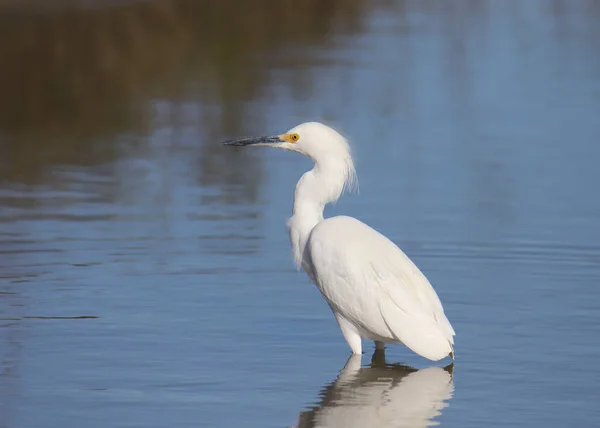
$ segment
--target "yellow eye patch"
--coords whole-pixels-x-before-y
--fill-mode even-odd
[[[300,138],[300,137],[297,133],[293,133],[291,134],[286,134],[280,135],[280,138],[290,143],[296,143]]]

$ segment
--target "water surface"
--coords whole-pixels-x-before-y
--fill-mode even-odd
[[[115,2],[107,6],[61,2],[51,7],[7,3],[0,11],[0,56],[0,282],[0,427],[89,426],[251,427],[422,426],[591,426],[600,418],[600,369],[596,363],[600,333],[600,231],[599,168],[600,102],[599,5],[593,1],[472,2],[398,1],[203,2],[158,0],[146,2]],[[298,155],[262,149],[234,151],[218,142],[236,136],[280,133],[305,120],[319,120],[338,128],[353,143],[361,194],[346,196],[326,215],[349,214],[370,224],[402,247],[435,285],[456,331],[456,365],[431,364],[398,345],[389,347],[384,361],[368,343],[362,361],[353,360],[328,308],[307,278],[293,269],[286,230],[295,182],[311,163]]]

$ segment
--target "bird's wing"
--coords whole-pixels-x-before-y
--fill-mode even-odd
[[[438,359],[445,357],[452,349],[454,331],[447,318],[437,294],[423,274],[398,247],[387,238],[363,223],[350,217],[341,216],[324,220],[313,229],[307,244],[306,270],[312,270],[311,276],[329,303],[356,325],[362,326],[368,331],[387,333],[380,335],[394,337],[416,352],[429,358],[444,352]]]

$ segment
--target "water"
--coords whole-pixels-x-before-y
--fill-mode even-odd
[[[599,167],[600,55],[598,49],[600,8],[595,1],[428,2],[306,1],[261,3],[160,1],[96,5],[91,3],[4,4],[1,9],[0,130],[0,427],[74,426],[266,427],[407,426],[593,426],[600,417],[600,369],[596,363],[600,333],[600,232]],[[333,125],[352,140],[361,188],[360,195],[346,196],[326,214],[350,214],[378,229],[401,246],[434,283],[456,331],[456,366],[433,365],[400,346],[389,346],[385,362],[368,343],[362,362],[348,359],[349,351],[326,304],[305,276],[293,269],[285,228],[295,182],[311,163],[298,155],[270,150],[233,150],[217,143],[235,136],[280,133],[303,121],[316,119]]]

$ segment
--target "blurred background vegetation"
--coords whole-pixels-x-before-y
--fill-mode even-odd
[[[150,134],[155,122],[185,122],[203,128],[207,139],[242,133],[243,118],[260,119],[263,103],[248,103],[269,93],[270,69],[301,66],[324,58],[310,58],[313,44],[325,50],[335,36],[360,32],[362,16],[372,3],[368,0],[264,0],[247,2],[232,0],[78,1],[39,1],[4,1],[0,7],[0,94],[0,141],[1,147],[0,180],[36,184],[43,182],[49,167],[62,164],[93,165],[112,161],[118,154],[120,144],[133,145]],[[207,171],[223,149],[219,144],[202,145],[202,163]],[[308,91],[310,82],[303,80],[294,84]],[[198,108],[185,110],[179,107],[190,101]],[[205,180],[223,180],[209,173]]]
[[[473,26],[481,22],[486,12],[486,3],[477,1],[446,2],[442,1],[324,0],[151,0],[145,1],[5,0],[0,3],[0,148],[0,181],[15,183],[38,184],[48,180],[47,173],[52,166],[68,164],[88,166],[114,161],[122,148],[141,144],[161,124],[194,126],[205,139],[193,143],[200,145],[199,179],[205,184],[230,180],[245,181],[235,175],[238,168],[225,169],[215,168],[224,148],[216,144],[203,144],[230,136],[265,131],[261,125],[268,103],[260,101],[271,96],[273,70],[296,67],[298,72],[287,75],[291,97],[310,97],[312,92],[310,66],[328,61],[327,49],[335,50],[348,37],[363,32],[365,15],[376,8],[393,10],[400,17],[406,9],[444,14],[449,25],[462,26],[468,20]],[[561,0],[548,0],[546,9],[567,26],[569,14]],[[600,2],[583,0],[574,8],[593,16],[600,16]],[[458,44],[448,51],[461,58],[462,47]],[[447,58],[450,65],[460,66],[455,58]],[[174,145],[185,138],[172,135]],[[240,158],[243,154],[235,153],[231,161]],[[522,9],[515,3],[515,15]],[[248,175],[260,176],[259,170]]]

